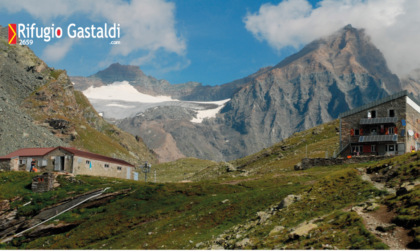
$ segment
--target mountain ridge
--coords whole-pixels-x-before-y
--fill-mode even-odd
[[[153,131],[152,121],[160,123],[159,131],[168,133],[175,141],[177,148],[183,155],[205,159],[224,160],[232,160],[255,152],[282,140],[295,132],[304,130],[336,118],[340,113],[391,94],[402,89],[402,85],[398,77],[389,70],[385,59],[382,54],[372,43],[365,31],[349,25],[328,36],[313,41],[298,52],[288,57],[273,67],[266,67],[244,78],[217,86],[197,86],[179,91],[184,87],[176,85],[179,89],[173,94],[170,88],[157,95],[165,94],[180,99],[194,99],[209,100],[226,98],[230,99],[215,118],[204,121],[200,124],[191,123],[182,118],[194,118],[194,113],[179,110],[169,118],[165,116],[164,108],[160,108],[158,113],[151,108],[134,117],[118,121],[117,125],[131,133],[139,135],[149,144],[159,142],[152,134],[145,134],[149,129]],[[189,129],[185,131],[180,125]],[[180,119],[174,118],[176,114]]]

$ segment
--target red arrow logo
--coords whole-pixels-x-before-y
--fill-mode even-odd
[[[8,28],[8,32],[9,44],[16,44],[17,37],[16,28],[16,24],[9,24]]]

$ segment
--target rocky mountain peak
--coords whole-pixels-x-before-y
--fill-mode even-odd
[[[351,24],[346,25],[343,29],[346,30],[350,30],[355,29]]]
[[[285,79],[295,78],[300,75],[315,72],[323,72],[327,71],[337,75],[362,74],[369,74],[378,79],[387,80],[383,84],[388,93],[392,93],[402,89],[398,77],[390,72],[383,54],[374,46],[369,37],[365,33],[364,29],[359,29],[355,28],[349,24],[333,34],[327,37],[316,40],[310,43],[297,53],[288,57],[274,67],[283,74]]]
[[[113,63],[107,68],[101,71],[100,71],[92,76],[90,77],[95,77],[101,79],[103,82],[108,84],[116,81],[120,81],[124,80],[129,81],[135,81],[142,77],[146,76],[145,75],[141,69],[137,66],[129,65],[122,65],[119,63]]]

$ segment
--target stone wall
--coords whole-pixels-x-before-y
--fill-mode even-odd
[[[10,160],[0,160],[0,171],[10,171]]]
[[[35,192],[40,193],[49,191],[53,189],[54,187],[55,177],[53,173],[44,173],[41,175],[39,175],[33,178],[32,181],[31,188],[33,192]]]
[[[74,156],[73,165],[74,175],[80,175],[101,176],[112,177],[126,179],[134,179],[134,173],[136,172],[140,175],[138,171],[133,167],[126,166],[118,164],[107,162],[86,158],[84,157]]]
[[[362,163],[372,161],[377,161],[385,159],[391,157],[385,156],[357,156],[359,157],[345,158],[306,158],[302,159],[301,163],[295,166],[295,170],[305,170],[312,167],[321,166],[330,166],[348,164]]]

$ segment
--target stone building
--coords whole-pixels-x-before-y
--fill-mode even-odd
[[[365,105],[340,114],[339,116],[340,122],[340,152],[342,156],[353,155],[397,155],[412,151],[420,150],[420,103],[411,95],[406,91],[402,91],[395,94]]]
[[[134,165],[122,160],[84,151],[79,150],[75,148],[64,147],[41,148],[28,148],[20,149],[5,156],[0,157],[0,170],[15,171],[30,171],[32,161],[35,161],[35,167],[41,172],[60,172],[71,173],[77,175],[82,175],[103,176],[138,180],[138,173]]]

